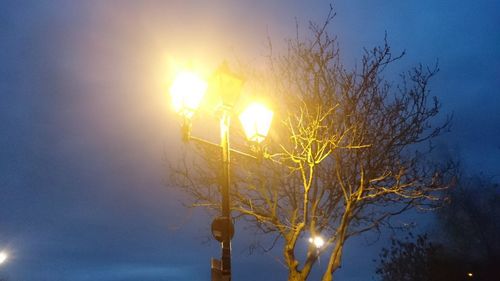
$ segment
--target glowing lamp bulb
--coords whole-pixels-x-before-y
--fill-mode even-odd
[[[8,256],[6,252],[2,251],[1,253],[0,251],[0,264],[2,264],[7,260]]]
[[[241,122],[247,138],[250,141],[259,143],[263,141],[267,135],[272,121],[273,116],[273,112],[264,106],[260,104],[256,103],[252,103],[240,114],[239,118]]]
[[[315,247],[319,249],[319,248],[323,247],[324,243],[324,242],[323,238],[319,236],[314,236],[316,237],[311,237],[309,238],[309,242],[315,246]]]
[[[172,104],[175,111],[180,114],[187,118],[191,118],[199,106],[208,87],[207,83],[194,73],[186,71],[183,71],[176,76],[170,88],[170,93],[172,100]]]

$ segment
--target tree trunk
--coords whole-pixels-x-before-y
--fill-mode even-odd
[[[339,268],[341,259],[344,242],[348,224],[350,219],[349,219],[351,212],[351,206],[350,202],[347,202],[345,211],[341,222],[339,226],[338,235],[338,239],[335,245],[329,260],[328,263],[327,269],[326,269],[322,278],[322,281],[333,281],[333,273]]]
[[[304,277],[303,276],[301,273],[295,270],[290,270],[289,272],[288,281],[305,281]]]

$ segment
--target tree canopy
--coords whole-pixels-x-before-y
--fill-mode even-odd
[[[401,74],[399,82],[395,83],[384,77],[385,70],[403,57],[404,53],[394,54],[385,38],[383,44],[364,51],[359,65],[349,69],[343,64],[337,37],[331,35],[327,29],[335,16],[332,9],[323,24],[311,23],[307,38],[288,39],[286,52],[279,52],[270,46],[267,69],[263,71],[249,71],[248,80],[254,79],[269,89],[267,98],[273,102],[276,117],[265,151],[264,159],[258,161],[235,156],[232,167],[231,207],[236,217],[244,219],[246,224],[283,241],[283,260],[289,271],[289,280],[307,280],[319,256],[327,256],[327,264],[322,281],[333,280],[333,274],[340,266],[344,244],[349,238],[368,231],[373,231],[390,222],[391,217],[416,207],[428,207],[440,203],[439,191],[447,187],[445,171],[426,161],[423,142],[438,136],[448,124],[447,118],[439,125],[436,120],[440,107],[438,100],[430,95],[429,81],[438,71],[437,66],[429,68],[420,65]],[[212,148],[201,145],[197,149],[204,161],[185,158],[181,165],[173,167],[172,174],[176,184],[190,195],[195,206],[202,206],[217,210],[219,206],[220,159]],[[312,244],[303,256],[297,251],[299,238],[319,236],[326,241],[320,248]]]

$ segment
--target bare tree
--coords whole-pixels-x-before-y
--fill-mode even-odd
[[[303,41],[298,37],[288,41],[288,51],[276,56],[270,43],[269,69],[259,81],[270,87],[277,119],[274,123],[266,151],[265,159],[260,162],[237,157],[232,168],[231,200],[233,212],[260,231],[283,241],[283,260],[288,269],[289,280],[307,280],[319,256],[326,255],[328,259],[322,281],[333,281],[333,273],[340,267],[344,244],[349,238],[368,231],[373,231],[390,222],[391,217],[415,207],[429,207],[439,202],[439,191],[445,187],[444,176],[435,166],[425,162],[425,153],[416,151],[425,147],[419,144],[440,134],[448,124],[448,118],[436,127],[434,120],[440,109],[438,101],[429,97],[428,81],[437,73],[437,68],[417,67],[401,75],[401,83],[395,86],[382,76],[386,67],[401,58],[404,54],[394,55],[385,39],[383,45],[364,52],[360,66],[349,70],[341,63],[337,39],[328,33],[327,29],[334,16],[332,9],[323,25],[310,24],[311,37]],[[203,162],[185,158],[182,165],[171,168],[174,182],[193,197],[193,206],[203,206],[216,210],[219,206],[217,182],[220,178],[218,154],[203,146],[198,146],[204,158]],[[325,244],[318,248],[311,244],[303,257],[297,250],[299,238],[320,235],[325,239]]]

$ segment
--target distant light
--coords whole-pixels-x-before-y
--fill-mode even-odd
[[[470,271],[467,275],[470,277],[473,277],[473,273],[471,272]]]
[[[178,74],[172,84],[170,88],[170,92],[172,99],[172,104],[175,111],[180,114],[188,118],[192,117],[199,106],[202,99],[208,87],[207,83],[196,74],[188,71],[183,71]]]
[[[0,264],[2,264],[7,260],[8,256],[6,252],[5,251],[1,251],[3,252],[0,252]]]
[[[322,237],[318,236],[314,236],[316,237],[310,237],[309,240],[310,243],[314,244],[315,247],[319,249],[320,248],[324,245],[324,241]]]
[[[267,135],[270,128],[273,116],[273,112],[264,106],[258,103],[252,103],[241,113],[239,117],[248,140],[259,143],[263,141]]]

